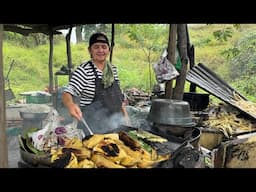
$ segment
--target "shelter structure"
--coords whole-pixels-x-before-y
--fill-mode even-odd
[[[61,34],[60,30],[68,29],[69,30],[66,36],[66,49],[68,61],[67,65],[69,78],[71,77],[72,61],[71,54],[70,41],[72,28],[82,24],[0,24],[0,97],[2,98],[0,104],[0,168],[8,167],[8,156],[6,135],[5,114],[5,101],[3,71],[2,43],[3,41],[2,35],[4,31],[8,31],[18,33],[27,36],[32,33],[42,33],[49,36],[50,49],[49,52],[49,66],[48,64],[49,72],[49,92],[52,93],[53,91],[53,56],[53,36]],[[168,59],[175,63],[171,60],[174,60],[175,45],[176,33],[177,28],[176,24],[171,24],[170,26],[168,48],[168,53],[169,51]],[[182,82],[176,92],[183,92],[184,81],[185,77],[185,72],[180,78],[181,80],[178,79],[178,82]],[[112,54],[114,43],[114,24],[112,24],[112,31],[111,48],[110,61],[112,58]],[[167,82],[168,89],[166,91],[166,97],[171,99],[172,83]],[[187,60],[187,56],[186,51],[183,51],[181,55],[182,59],[186,65]],[[187,50],[186,49],[186,40],[181,43],[182,50]],[[180,29],[182,29],[187,25],[184,24],[180,25]],[[184,39],[184,35],[181,35],[179,39]]]
[[[49,36],[50,49],[49,52],[49,67],[48,65],[49,71],[49,92],[52,93],[53,89],[53,72],[52,68],[53,52],[53,36],[62,34],[63,33],[59,31],[61,30],[68,29],[69,31],[66,36],[66,46],[68,62],[67,66],[69,75],[71,75],[72,61],[71,57],[70,40],[72,29],[74,27],[80,25],[78,24],[62,24],[58,25],[48,24],[4,24],[3,26],[3,30],[18,33],[27,36],[32,33],[41,33]]]
[[[71,57],[70,40],[72,28],[80,24],[1,24],[0,27],[0,84],[0,97],[2,98],[0,104],[0,157],[1,155],[0,162],[0,168],[8,168],[8,157],[7,144],[5,118],[6,120],[5,101],[5,90],[3,74],[3,55],[2,50],[3,34],[4,31],[14,32],[27,36],[32,33],[41,33],[49,36],[49,42],[50,46],[49,53],[49,61],[48,65],[49,73],[49,92],[52,93],[53,91],[53,53],[53,36],[62,34],[61,30],[67,29],[69,30],[66,36],[66,49],[68,61],[67,67],[69,76],[71,75],[72,61]]]

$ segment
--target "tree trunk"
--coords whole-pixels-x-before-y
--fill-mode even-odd
[[[188,61],[187,48],[187,39],[186,28],[186,24],[178,24],[177,30],[178,32],[178,49],[180,54],[182,66],[181,67],[180,75],[178,76],[176,80],[176,84],[173,93],[173,99],[182,100],[183,100],[184,89],[186,77]]]
[[[168,56],[167,56],[169,61],[173,64],[175,64],[175,54],[176,44],[177,28],[177,24],[171,24],[169,28],[169,39],[167,53],[168,51]],[[171,80],[166,82],[165,91],[165,98],[171,99],[173,92],[173,80]]]
[[[76,42],[78,43],[82,42],[82,26],[77,26],[76,29]]]
[[[0,24],[0,97],[3,99],[0,99],[0,168],[8,168],[8,152],[6,130],[6,113],[5,108],[6,110],[5,103],[4,82],[3,65],[2,42],[3,38],[3,26],[4,25]]]

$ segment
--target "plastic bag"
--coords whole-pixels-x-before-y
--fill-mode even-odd
[[[85,135],[83,131],[83,130],[77,128],[77,124],[78,124],[77,120],[75,120],[71,123],[66,125],[62,125],[60,121],[60,117],[58,113],[54,108],[50,113],[47,119],[46,123],[41,130],[32,133],[28,135],[28,136],[32,138],[32,143],[35,148],[41,151],[45,151],[49,150],[52,146],[63,145],[64,145],[65,139],[67,138],[71,139],[73,138],[77,138],[81,140],[83,139]]]
[[[179,75],[179,73],[176,69],[174,65],[168,60],[166,56],[161,56],[159,62],[155,64],[154,65],[154,72],[155,70],[156,80],[159,82],[157,83],[162,83],[166,81],[171,80],[175,78]]]
[[[79,129],[77,128],[78,122],[75,118],[72,123],[65,125],[65,127],[67,131],[67,132],[63,134],[63,136],[69,138],[73,138],[75,137],[81,140],[85,137],[85,135],[82,129]]]
[[[51,146],[56,145],[58,144],[58,140],[54,132],[56,127],[57,127],[61,126],[60,121],[59,115],[57,111],[58,110],[52,109],[49,113],[47,118],[45,124],[43,124],[43,128],[41,130],[34,132],[30,133],[28,136],[32,138],[32,143],[35,148],[41,151],[51,147]]]

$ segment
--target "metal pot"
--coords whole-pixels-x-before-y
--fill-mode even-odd
[[[183,127],[192,127],[196,125],[196,123],[192,121],[192,116],[190,112],[190,107],[188,102],[180,100],[174,100],[157,98],[152,100],[152,103],[148,117],[148,120],[153,122],[154,123],[165,125],[171,125]]]
[[[48,113],[39,113],[25,112],[21,112],[20,110],[20,115],[22,119],[26,119],[37,120],[43,120],[47,117]]]
[[[21,132],[25,133],[27,129],[33,128],[42,129],[42,122],[48,115],[48,113],[37,113],[25,112],[21,112],[20,110],[20,115],[23,120],[23,126],[22,124],[23,131]]]

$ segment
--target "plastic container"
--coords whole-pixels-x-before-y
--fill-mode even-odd
[[[43,95],[34,95],[36,96],[31,95],[27,95],[26,98],[26,103],[40,104],[49,103],[51,100],[51,96]]]

